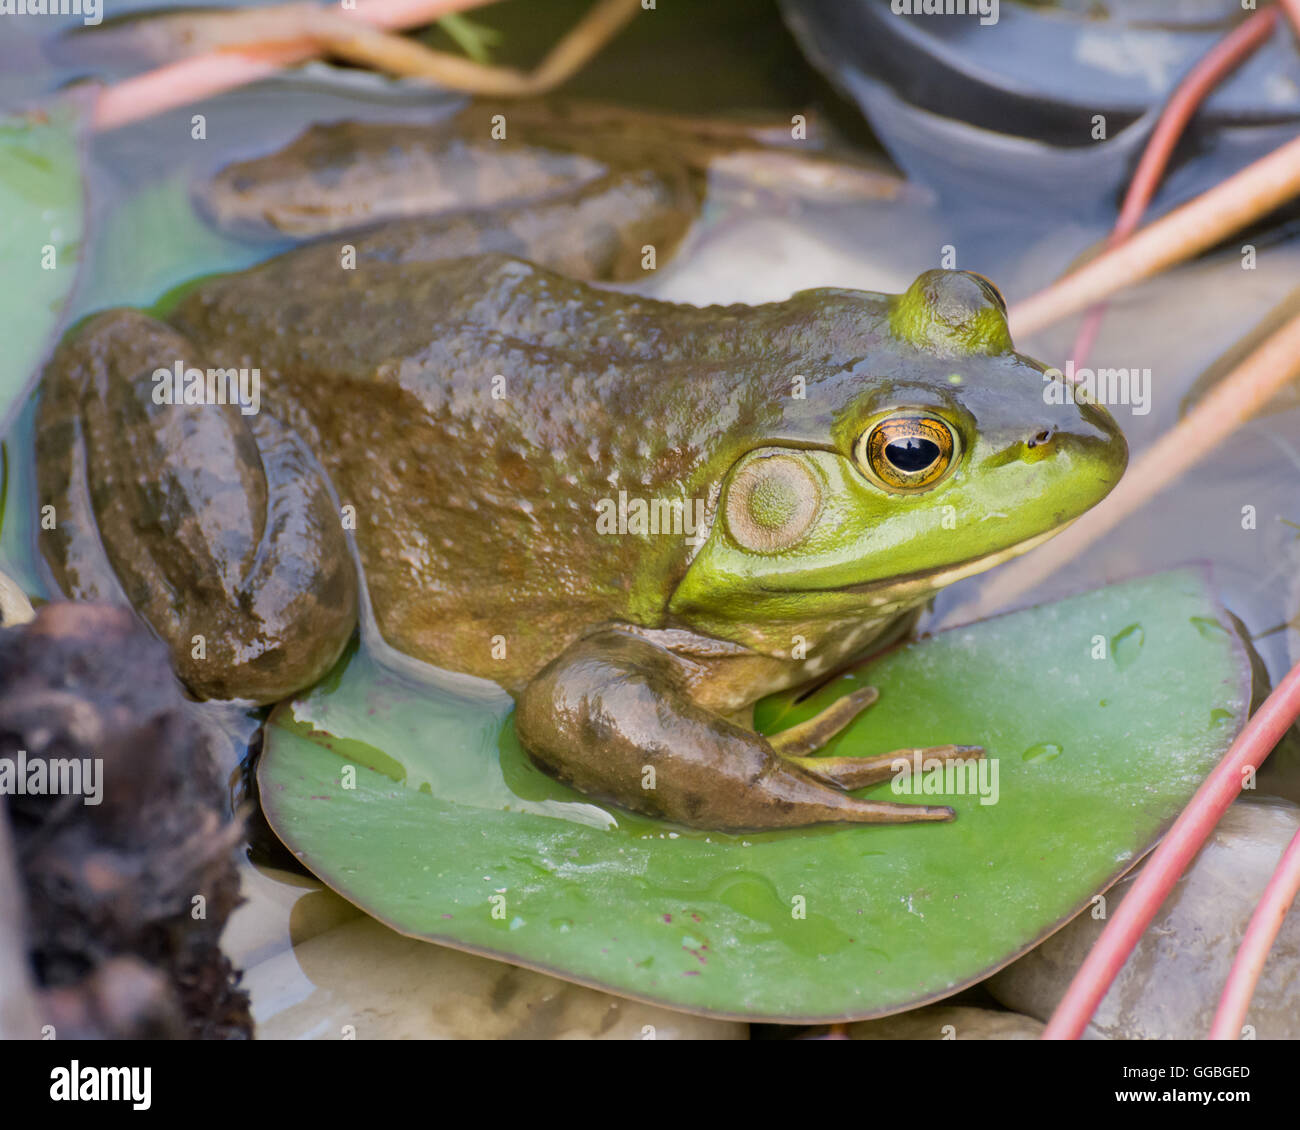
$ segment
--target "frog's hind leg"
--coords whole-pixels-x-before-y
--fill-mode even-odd
[[[409,264],[496,253],[514,255],[577,280],[628,281],[644,278],[651,265],[646,250],[653,248],[656,261],[669,258],[689,232],[703,203],[703,181],[687,167],[668,162],[656,167],[616,171],[551,200],[443,216],[425,215],[395,220],[358,232],[349,239],[358,263]],[[337,271],[339,250],[334,242],[321,242],[293,250],[279,261],[296,271]],[[274,259],[261,269],[276,270]]]
[[[615,628],[577,641],[542,671],[519,694],[515,723],[521,742],[539,766],[589,795],[609,798],[629,809],[703,828],[738,831],[832,823],[897,823],[952,820],[951,807],[901,804],[853,798],[778,755],[766,738],[690,700],[688,661],[644,639]]]
[[[838,699],[810,719],[767,737],[773,749],[783,757],[792,758],[807,754],[821,748],[863,712],[877,701],[879,694],[876,688],[867,686]]]
[[[912,764],[917,754],[924,760],[937,760],[943,765],[981,759],[985,751],[979,746],[953,745],[898,750],[872,757],[813,757],[807,755],[824,746],[878,699],[878,691],[873,687],[864,687],[838,699],[810,719],[766,738],[776,753],[818,780],[840,789],[853,790],[888,780],[898,772],[900,763]]]
[[[99,314],[61,343],[45,372],[35,436],[39,501],[56,520],[41,536],[41,549],[61,590],[73,599],[126,599],[169,648],[177,675],[200,697],[275,701],[317,681],[337,659],[357,622],[358,587],[350,552],[324,474],[299,439],[268,415],[243,411],[255,405],[234,403],[175,404],[174,386],[157,375],[201,366],[193,345],[171,327],[130,309]]]
[[[853,790],[882,782],[895,776],[903,769],[915,765],[918,755],[923,763],[936,761],[943,766],[981,759],[985,755],[982,746],[945,745],[913,749],[901,749],[873,757],[840,756],[836,757],[788,757],[789,761],[818,780],[845,790]]]

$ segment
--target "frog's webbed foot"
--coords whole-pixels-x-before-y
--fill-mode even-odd
[[[872,757],[792,757],[787,759],[817,779],[845,790],[853,790],[882,782],[896,775],[901,765],[912,766],[917,755],[925,762],[936,760],[942,765],[980,759],[985,755],[982,746],[945,745],[941,746],[898,750]]]
[[[765,738],[695,703],[687,696],[688,661],[656,645],[624,632],[608,630],[577,641],[532,680],[520,695],[514,722],[522,744],[540,766],[589,795],[606,797],[629,809],[703,828],[739,831],[839,822],[893,823],[952,820],[953,812],[946,806],[909,805],[859,799],[817,779],[790,760],[780,757]]]
[[[985,752],[980,746],[948,745],[915,749],[901,749],[873,757],[812,757],[806,755],[821,748],[878,699],[878,691],[873,687],[864,687],[838,699],[810,719],[767,737],[770,745],[781,756],[818,780],[844,790],[858,789],[890,779],[897,772],[900,761],[911,765],[918,754],[923,760],[937,760],[943,765],[981,759]]]
[[[133,310],[116,310],[97,316],[61,344],[44,375],[35,442],[40,503],[53,508],[54,527],[41,533],[41,548],[63,593],[78,599],[127,599],[168,646],[177,675],[199,696],[276,701],[316,681],[336,660],[355,626],[358,596],[355,573],[341,525],[322,472],[298,438],[269,416],[243,413],[237,403],[180,404],[155,401],[155,370],[203,366],[191,342],[170,327]]]

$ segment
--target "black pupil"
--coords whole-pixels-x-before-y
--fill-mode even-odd
[[[918,437],[908,437],[891,441],[886,445],[885,454],[890,463],[900,472],[911,473],[923,471],[932,465],[939,456],[940,452],[937,444],[930,440]]]

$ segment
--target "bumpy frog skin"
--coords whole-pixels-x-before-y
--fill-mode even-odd
[[[62,591],[76,598],[126,597],[170,648],[178,674],[199,696],[275,702],[311,685],[334,664],[356,625],[361,588],[346,539],[353,536],[378,627],[389,644],[426,662],[495,680],[514,696],[520,742],[543,768],[592,796],[693,826],[726,830],[951,819],[950,808],[861,800],[845,792],[889,777],[889,756],[820,758],[810,756],[876,696],[860,691],[804,725],[767,739],[750,728],[751,707],[761,696],[819,678],[901,636],[936,590],[1033,546],[1106,496],[1126,466],[1126,443],[1102,407],[1045,403],[1043,366],[1013,351],[1001,298],[986,280],[962,271],[926,271],[902,296],[819,288],[767,305],[693,308],[595,289],[547,269],[576,260],[551,234],[564,208],[580,229],[596,205],[588,192],[552,210],[531,262],[500,253],[468,256],[457,230],[495,231],[487,215],[403,219],[350,237],[357,266],[340,270],[340,240],[308,244],[245,272],[196,284],[158,320],[132,310],[107,311],[83,324],[61,344],[46,373],[36,440],[41,500],[60,516],[41,546]],[[261,411],[153,403],[153,371],[184,365],[261,369]],[[704,520],[694,535],[605,531],[619,497],[685,503]],[[641,212],[632,223],[642,233],[666,219]],[[974,747],[941,747],[935,757],[979,755]],[[526,210],[512,203],[515,240]]]

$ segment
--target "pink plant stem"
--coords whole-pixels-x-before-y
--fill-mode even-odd
[[[1270,878],[1252,917],[1226,982],[1209,1035],[1210,1039],[1238,1039],[1242,1031],[1247,1012],[1272,947],[1291,906],[1300,892],[1300,832],[1296,833]],[[1280,0],[1294,31],[1300,37],[1300,0]]]
[[[180,60],[126,80],[102,91],[92,116],[92,129],[107,130],[273,75],[285,67],[314,57],[320,50],[312,39],[293,40],[219,50]],[[389,30],[417,26],[459,11],[483,5],[488,0],[360,0],[355,9],[340,8],[338,14]]]
[[[1044,1039],[1078,1038],[1175,882],[1241,788],[1241,771],[1262,764],[1300,712],[1300,664],[1291,670],[1252,719],[1217,768],[1204,783],[1155,852],[1076,975],[1043,1034]],[[1136,226],[1187,120],[1215,83],[1258,47],[1276,25],[1275,10],[1266,10],[1247,20],[1200,62],[1175,95],[1145,151],[1110,242],[1112,246],[1123,241]],[[1271,878],[1252,919],[1228,979],[1211,1032],[1211,1038],[1237,1038],[1271,945],[1300,886],[1300,837],[1298,833]],[[1081,328],[1074,352],[1076,360],[1092,346],[1104,308],[1093,307]],[[1300,35],[1300,0],[1279,0],[1294,30]]]
[[[1289,672],[1260,707],[1145,864],[1075,976],[1044,1031],[1042,1039],[1078,1039],[1126,960],[1179,878],[1227,808],[1240,792],[1245,772],[1259,767],[1300,714],[1300,663]]]
[[[1107,303],[1099,303],[1088,309],[1080,325],[1070,355],[1076,372],[1085,367],[1103,322],[1107,308]],[[1112,238],[1107,241],[1107,247],[1112,247],[1123,241]]]
[[[340,8],[339,15],[348,18],[355,18],[376,27],[390,30],[407,28],[434,21],[446,15],[484,5],[492,0],[358,0],[357,6],[352,9]]]
[[[1285,144],[1182,206],[1136,232],[1120,246],[1106,252],[1012,308],[1009,317],[1012,334],[1017,338],[1035,331],[1214,245],[1221,239],[1294,198],[1300,187],[1300,137]]]
[[[1126,194],[1117,220],[1106,244],[1107,248],[1118,246],[1137,228],[1162,180],[1170,158],[1194,113],[1221,81],[1264,43],[1273,32],[1277,22],[1276,8],[1267,8],[1259,11],[1242,23],[1204,55],[1180,83],[1168,101],[1147,144]],[[1071,355],[1076,368],[1084,366],[1100,329],[1106,307],[1100,303],[1089,310],[1078,332]],[[1300,0],[1289,1],[1300,9]]]
[[[106,89],[96,103],[91,120],[92,128],[98,131],[113,129],[170,109],[183,102],[195,102],[214,94],[272,76],[284,67],[312,57],[315,45],[280,44],[273,50],[264,48],[256,55],[222,51],[196,56],[157,68]]]
[[[1279,5],[1284,11],[1291,25],[1293,33],[1300,40],[1300,0],[1279,0]]]
[[[1163,176],[1169,160],[1188,123],[1198,108],[1224,78],[1240,65],[1273,34],[1277,21],[1276,8],[1267,8],[1259,11],[1239,25],[1202,57],[1179,85],[1167,104],[1147,145],[1126,195],[1111,238],[1117,242],[1127,237],[1138,225]]]
[[[1271,878],[1251,919],[1228,978],[1209,1035],[1209,1039],[1236,1039],[1240,1037],[1249,1005],[1266,962],[1270,950],[1300,888],[1300,830],[1288,846]]]

